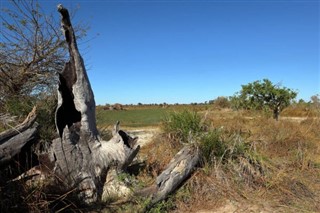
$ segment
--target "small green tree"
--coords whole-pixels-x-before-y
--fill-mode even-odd
[[[237,103],[237,107],[240,108],[260,110],[263,109],[272,110],[274,118],[277,120],[281,111],[286,107],[290,105],[292,101],[297,97],[297,93],[291,89],[277,85],[273,84],[270,80],[266,79],[261,80],[263,81],[255,81],[246,85],[242,85],[241,91],[233,97],[233,101]]]

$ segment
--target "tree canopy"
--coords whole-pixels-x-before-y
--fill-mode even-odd
[[[237,108],[249,109],[260,110],[265,109],[273,111],[274,117],[276,119],[278,119],[279,113],[286,107],[290,105],[292,101],[296,98],[297,92],[290,89],[286,87],[282,87],[278,84],[273,84],[269,79],[262,79],[264,80],[259,80],[243,85],[241,91],[234,96],[233,96],[231,100],[233,104]]]

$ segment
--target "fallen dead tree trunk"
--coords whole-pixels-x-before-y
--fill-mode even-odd
[[[21,149],[30,141],[33,140],[37,132],[37,125],[33,125],[35,124],[36,116],[36,108],[34,107],[25,120],[20,124],[15,127],[0,133],[0,166],[2,166],[10,162],[14,156],[15,156],[20,153]]]
[[[156,182],[156,189],[152,196],[151,205],[163,200],[171,193],[179,187],[191,174],[194,170],[195,166],[199,163],[199,150],[192,146],[186,146],[180,150],[170,162],[166,169],[157,177]]]
[[[167,198],[169,194],[173,193],[192,173],[199,162],[200,157],[199,156],[199,151],[197,147],[191,146],[185,146],[179,151],[169,163],[167,167],[156,179],[155,184],[151,186],[136,192],[136,195],[145,197],[149,197],[151,199],[149,205],[146,206],[147,209],[151,207],[155,204]]]

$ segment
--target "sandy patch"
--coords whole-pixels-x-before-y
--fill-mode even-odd
[[[137,129],[127,130],[128,134],[135,137],[138,137],[138,141],[137,144],[141,146],[141,147],[151,142],[156,135],[159,134],[160,130],[159,128],[146,128],[144,129]]]

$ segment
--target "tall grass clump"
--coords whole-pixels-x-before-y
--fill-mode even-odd
[[[255,145],[247,142],[237,133],[230,135],[225,136],[223,131],[217,129],[213,129],[207,133],[202,136],[199,140],[199,146],[201,153],[201,163],[203,167],[206,167],[213,172],[217,173],[221,173],[221,170],[225,170],[237,175],[236,176],[239,180],[249,184],[249,185],[264,184],[261,182],[266,172],[266,168],[264,163],[263,158],[255,149]]]
[[[240,188],[249,186],[250,189],[255,189],[266,186],[269,165],[265,158],[257,150],[256,143],[248,141],[248,137],[243,137],[243,129],[237,129],[244,126],[240,124],[233,125],[233,128],[227,128],[220,125],[214,125],[205,121],[201,114],[190,111],[183,111],[169,114],[163,124],[164,135],[167,137],[163,140],[161,146],[163,146],[162,153],[172,152],[172,149],[169,149],[171,143],[177,144],[178,141],[181,149],[181,144],[194,147],[199,150],[200,156],[199,167],[191,177],[184,189],[179,190],[183,192],[188,191],[190,195],[186,198],[187,206],[193,205],[197,206],[200,202],[202,207],[204,199],[208,203],[212,203],[212,200],[217,200],[227,194],[242,194]],[[160,162],[163,160],[159,157],[156,161]]]
[[[191,145],[200,150],[200,166],[212,170],[212,172],[219,170],[227,170],[234,174],[242,180],[251,185],[261,181],[262,176],[264,176],[266,169],[264,165],[263,158],[256,150],[255,144],[246,141],[241,135],[241,131],[236,131],[230,132],[230,130],[222,128],[208,128],[208,125],[203,120],[200,115],[195,112],[187,111],[176,112],[169,115],[164,123],[164,130],[171,142],[176,143],[177,141],[182,142],[187,145]]]
[[[205,134],[202,135],[199,139],[199,143],[198,145],[201,151],[201,156],[202,164],[203,164],[207,163],[211,165],[216,159],[223,159],[223,158],[226,153],[227,148],[227,144],[222,140],[221,139],[219,130],[215,129],[216,130],[211,130]]]
[[[164,132],[169,136],[169,140],[174,143],[179,142],[185,144],[193,145],[200,150],[200,158],[201,166],[206,166],[213,167],[213,165],[229,165],[238,171],[246,173],[250,176],[257,174],[261,175],[263,173],[262,158],[255,150],[254,144],[248,143],[243,139],[238,131],[232,132],[225,130],[222,128],[213,128],[209,129],[207,124],[203,120],[199,114],[195,112],[185,110],[181,112],[176,112],[169,114],[163,124]]]
[[[165,119],[163,123],[163,128],[164,132],[168,134],[171,138],[173,138],[181,143],[185,143],[192,142],[189,140],[193,140],[193,139],[198,137],[202,134],[204,129],[202,123],[201,118],[196,112],[192,111],[185,110],[181,112],[173,112],[168,115]]]

